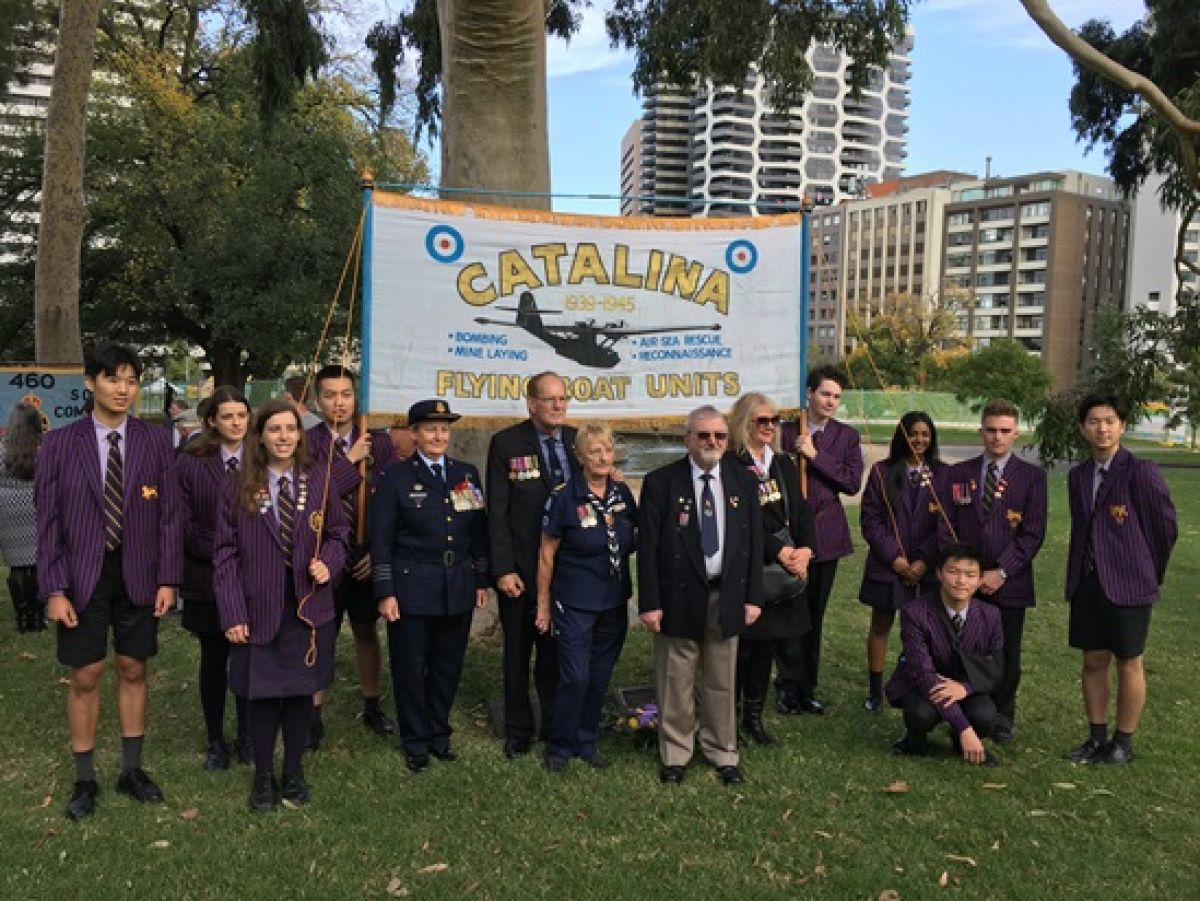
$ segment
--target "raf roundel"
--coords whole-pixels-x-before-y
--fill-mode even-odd
[[[433,259],[442,263],[454,263],[462,256],[465,246],[462,236],[455,228],[445,224],[435,226],[428,231],[425,242],[426,250]]]
[[[743,238],[730,243],[726,249],[725,260],[729,269],[736,274],[745,274],[751,272],[755,267],[758,261],[758,251],[753,243]]]

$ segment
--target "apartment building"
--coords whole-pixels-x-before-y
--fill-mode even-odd
[[[1130,211],[1111,180],[1073,170],[985,180],[953,186],[951,200],[944,209],[943,291],[960,291],[965,304],[958,314],[959,329],[981,345],[1000,338],[1013,338],[1044,358],[1058,388],[1074,383],[1083,372],[1086,344],[1097,310],[1103,305],[1125,303]]]
[[[805,53],[815,75],[810,95],[781,115],[772,109],[769,84],[753,72],[741,87],[708,85],[689,93],[664,89],[649,92],[644,101],[640,139],[640,171],[622,165],[622,196],[687,197],[692,202],[676,203],[648,200],[621,206],[626,215],[732,216],[797,211],[805,194],[821,204],[833,204],[862,193],[868,185],[900,177],[906,156],[912,35],[894,50],[885,69],[874,72],[868,87],[856,98],[849,96],[847,57],[835,48],[815,44]]]
[[[1159,192],[1164,180],[1161,175],[1151,175],[1132,199],[1132,215],[1129,245],[1129,289],[1127,299],[1128,310],[1145,309],[1171,316],[1174,312],[1181,287],[1187,287],[1193,294],[1200,291],[1200,281],[1192,271],[1178,272],[1175,261],[1182,217],[1178,211],[1163,209],[1159,200]],[[1200,261],[1200,217],[1195,217],[1184,230],[1183,258],[1193,263]]]

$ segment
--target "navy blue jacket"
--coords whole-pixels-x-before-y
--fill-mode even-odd
[[[391,465],[379,480],[369,511],[373,590],[377,600],[395,595],[402,615],[445,616],[466,613],[474,608],[475,589],[488,587],[487,530],[483,491],[477,469],[468,463],[444,457],[445,481],[436,478],[417,453]]]
[[[618,578],[613,576],[610,566],[606,523],[589,500],[590,493],[583,474],[576,474],[566,483],[556,488],[547,502],[542,522],[542,533],[561,540],[555,558],[551,598],[567,606],[589,611],[601,611],[622,605],[633,595],[628,556],[635,550],[636,532],[636,504],[627,484],[609,479],[605,500],[614,519],[621,567]]]

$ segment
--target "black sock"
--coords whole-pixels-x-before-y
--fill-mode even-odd
[[[314,711],[311,695],[285,697],[282,701],[283,763],[283,774],[303,774],[301,762]]]
[[[1132,733],[1115,730],[1113,737],[1114,743],[1128,752],[1132,752]]]
[[[200,636],[199,691],[203,715],[206,727],[208,741],[212,743],[224,740],[225,697],[227,690],[227,678],[229,643],[223,636]]]
[[[247,700],[243,697],[235,695],[236,723],[236,730],[237,740],[241,742],[248,737],[247,712]]]
[[[871,671],[869,674],[869,693],[872,698],[882,698],[882,671]]]
[[[75,777],[76,781],[96,781],[96,772],[94,762],[94,750],[79,752],[73,752],[75,771]]]
[[[363,696],[363,704],[364,712],[371,713],[375,713],[379,711],[380,707],[380,696]]]
[[[127,772],[142,767],[142,752],[144,740],[144,735],[140,736],[128,737],[122,737],[122,771]]]
[[[274,750],[281,717],[281,705],[278,698],[249,701],[247,718],[250,738],[253,746],[254,763],[256,775],[272,774],[274,769]]]
[[[1089,739],[1099,744],[1103,744],[1107,739],[1107,722],[1100,723],[1089,723]]]

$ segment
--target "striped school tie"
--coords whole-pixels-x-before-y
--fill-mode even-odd
[[[228,474],[236,474],[239,469],[239,459],[236,457],[230,457],[226,462],[225,467]]]
[[[353,534],[356,523],[356,493],[358,492],[354,491],[341,496],[341,504],[343,508],[346,519]],[[348,441],[344,438],[338,438],[335,443],[338,453],[343,457],[347,457]]]
[[[279,478],[278,487],[277,510],[281,537],[286,558],[290,567],[294,543],[295,500],[291,493],[290,480],[286,475]]]
[[[981,501],[984,510],[989,510],[993,503],[998,485],[999,478],[997,465],[994,460],[988,463]]]
[[[122,543],[123,463],[119,447],[121,435],[116,431],[108,433],[107,440],[110,445],[107,457],[104,485],[105,547],[107,551],[116,551]]]

